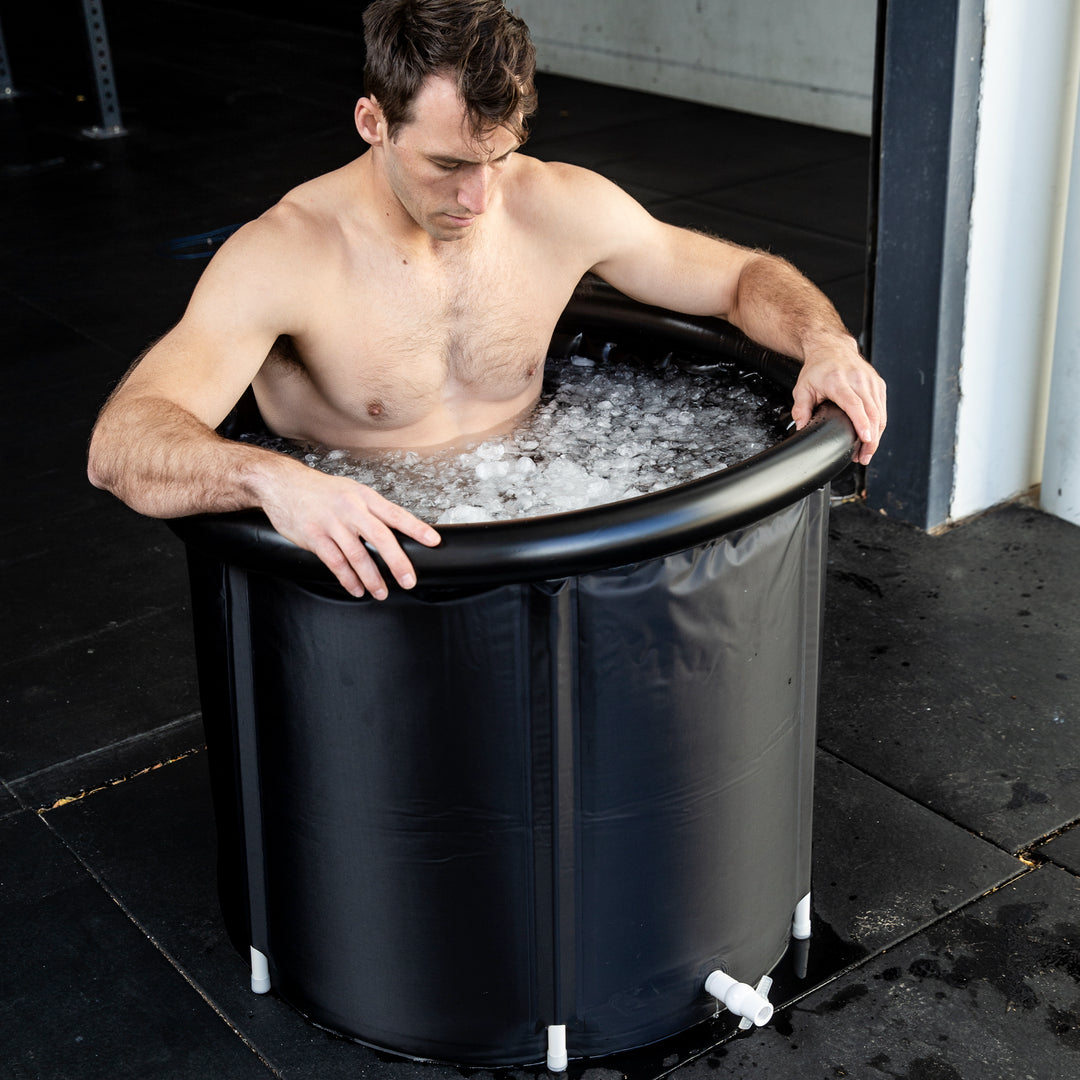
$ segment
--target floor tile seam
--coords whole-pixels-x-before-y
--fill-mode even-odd
[[[157,937],[134,913],[117,893],[109,887],[108,883],[78,851],[56,829],[43,813],[39,813],[38,817],[53,836],[76,861],[90,878],[120,910],[129,921],[161,955],[229,1029],[276,1078],[282,1076],[255,1045],[232,1021],[227,1014],[214,1000],[211,996]]]
[[[267,95],[315,107],[327,112],[328,117],[335,109],[323,98],[290,89],[284,91],[280,83],[260,78],[250,78],[239,72],[232,75],[212,71],[203,66],[157,56],[140,47],[126,50],[126,55],[158,70],[164,70],[183,75],[189,82],[194,78],[202,77],[213,80],[224,87],[232,87],[234,91],[254,90]],[[132,111],[136,119],[128,121],[129,133],[133,130],[137,132],[142,126],[138,118],[140,109],[134,108]],[[318,131],[305,128],[305,135],[318,134]],[[139,97],[132,97],[133,101],[138,105]]]
[[[611,150],[612,157],[602,159],[610,162],[627,160],[627,155],[639,153],[632,148],[640,142],[641,119],[615,120],[607,118],[598,118],[595,122],[576,127],[573,132],[552,132],[546,135],[542,129],[534,139],[531,134],[524,147],[527,154],[530,146],[543,150],[563,145],[572,149],[575,144],[587,143],[603,132],[626,133],[630,136],[627,150]],[[657,121],[669,121],[691,112],[686,108],[677,108],[671,111],[658,105],[656,116],[651,118]],[[539,90],[541,103],[539,114],[543,114],[543,91]]]
[[[777,1011],[783,1011],[794,1007],[811,996],[831,986],[841,979],[913,940],[932,928],[948,920],[1003,888],[1007,887],[1037,872],[1038,866],[1025,866],[1015,874],[998,884],[900,937],[894,941],[845,966],[822,981],[776,1006]],[[736,1029],[711,1046],[657,1075],[653,1080],[661,1080],[687,1065],[696,1061],[739,1036],[740,1032]],[[809,944],[813,948],[813,937]]]
[[[148,732],[141,732],[98,748],[49,765],[18,777],[8,778],[2,782],[21,804],[29,806],[16,790],[15,785],[27,786],[33,782],[77,765],[133,748],[179,730],[201,718],[201,712],[196,711],[162,724]],[[45,807],[30,807],[39,813],[45,813],[60,806],[117,785],[166,765],[182,760],[205,749],[205,743],[201,742],[166,759],[157,759],[149,764],[136,767],[122,775],[92,787],[58,798],[52,805]]]
[[[824,167],[845,162],[862,163],[869,174],[870,164],[869,154],[864,155],[852,153],[848,151],[817,160],[775,170],[770,170],[758,176],[739,180],[735,182],[708,189],[717,193],[729,193],[744,188],[748,188],[766,182],[791,179],[820,170]]]
[[[11,808],[0,813],[0,821],[3,821],[12,816],[22,813],[32,812],[32,808],[20,796],[16,791],[12,789],[7,781],[0,777],[0,787],[14,800],[14,804]]]
[[[1075,865],[1069,865],[1057,859],[1050,855],[1042,856],[1041,865],[1049,864],[1075,878],[1080,878],[1080,872]]]
[[[1017,857],[1026,862],[1030,859],[1030,865],[1036,866],[1049,862],[1076,876],[1080,876],[1080,872],[1073,868],[1058,861],[1052,854],[1045,851],[1046,846],[1074,828],[1080,827],[1080,817],[1060,826],[1047,835],[1033,842],[1019,851]]]
[[[44,659],[62,650],[105,637],[178,610],[184,611],[186,606],[183,602],[155,608],[125,620],[111,620],[105,625],[89,632],[51,644],[31,653],[4,660],[0,665],[0,672],[20,667],[28,663]]]
[[[218,193],[215,189],[186,172],[182,173],[162,157],[163,152],[150,143],[139,141],[139,125],[136,121],[127,138],[141,158],[117,167],[136,180],[149,182],[162,176],[175,184],[184,184],[184,192],[153,205],[153,218],[167,224],[171,218],[190,217],[190,208],[187,201],[201,194]],[[86,258],[86,243],[104,243],[116,233],[115,227],[83,224],[79,231],[84,240],[78,251],[79,258]],[[70,240],[64,233],[58,232],[49,238],[39,238],[34,241],[34,252],[63,253],[72,251]],[[94,212],[97,195],[92,195],[90,201],[75,208],[85,216]],[[229,192],[237,202],[245,197],[233,190]],[[138,224],[150,226],[155,222],[148,220]],[[0,288],[6,288],[16,295],[10,287],[0,284]],[[207,138],[206,143],[213,145],[213,141]],[[136,233],[133,238],[140,239],[140,234]],[[151,216],[148,208],[147,219]]]
[[[1029,849],[1023,846],[1016,851],[1010,850],[999,843],[977,832],[968,826],[950,817],[937,808],[931,806],[898,787],[887,779],[863,767],[826,745],[820,740],[817,744],[818,750],[827,754],[836,760],[866,777],[879,783],[900,797],[912,803],[962,831],[972,838],[982,842],[1010,857],[1021,861],[1020,856]]]
[[[34,310],[40,315],[60,325],[83,338],[90,344],[109,351],[124,359],[129,359],[127,352],[113,344],[101,339],[85,329],[76,325],[69,319],[49,310],[39,302],[18,289],[0,284],[0,288],[8,292],[18,300]]]

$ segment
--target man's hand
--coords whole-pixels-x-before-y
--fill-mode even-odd
[[[854,459],[863,465],[868,464],[878,448],[887,420],[885,382],[859,354],[854,339],[848,338],[841,341],[819,346],[807,355],[793,393],[792,416],[798,429],[805,427],[817,406],[829,399],[845,412],[851,420],[861,444]]]
[[[387,598],[388,589],[376,563],[361,541],[366,540],[373,546],[400,586],[410,590],[416,583],[415,572],[392,530],[396,530],[427,546],[436,546],[441,538],[435,530],[401,507],[389,501],[371,489],[349,479],[327,475],[306,467],[301,475],[293,469],[287,483],[274,485],[273,491],[263,494],[261,505],[277,531],[297,545],[316,554],[351,595],[361,597],[366,591],[379,600]]]

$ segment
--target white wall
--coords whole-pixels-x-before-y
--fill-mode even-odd
[[[1041,493],[1042,508],[1080,526],[1080,346],[1080,109],[1074,123],[1071,177],[1053,358],[1053,364]]]
[[[656,0],[510,0],[508,5],[528,22],[535,42],[540,70],[841,130],[870,134],[877,0]]]
[[[959,520],[1026,491],[1040,481],[1068,189],[1080,56],[1080,12],[1073,0],[1042,0],[1021,4],[1011,0],[987,0],[983,68],[971,216],[953,497],[950,518]]]

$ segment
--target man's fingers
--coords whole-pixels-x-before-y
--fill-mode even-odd
[[[337,546],[364,588],[377,600],[385,599],[388,594],[388,589],[381,573],[358,535],[346,534],[337,541]]]
[[[352,532],[338,538],[338,544],[364,584],[376,599],[384,599],[387,594],[386,584],[378,567],[362,541],[366,540],[375,549],[397,583],[408,590],[416,584],[415,571],[393,532],[377,518],[371,516]]]
[[[436,546],[441,542],[441,537],[435,529],[425,522],[419,519],[399,505],[388,500],[374,491],[368,491],[373,514],[377,513],[377,518],[396,531],[408,536],[429,547]]]
[[[389,592],[382,571],[365,543],[373,549],[398,584],[407,589],[416,585],[416,573],[394,529],[428,546],[435,546],[442,539],[435,530],[401,507],[387,500],[369,488],[351,481],[305,469],[299,475],[301,483],[289,485],[283,496],[263,505],[278,532],[316,555],[331,571],[340,584],[353,596],[360,597],[367,593],[378,599],[386,599]]]
[[[794,390],[792,415],[798,428],[803,428],[808,423],[813,410],[822,401],[831,400],[847,414],[862,445],[854,457],[861,464],[868,464],[878,448],[886,424],[885,383],[864,360],[854,367],[848,365],[811,371],[805,366]]]
[[[365,587],[350,561],[337,543],[327,536],[310,543],[308,547],[331,571],[345,590],[355,597],[360,598],[365,594]]]
[[[387,586],[380,570],[364,543],[374,548],[396,582],[407,590],[416,585],[416,573],[393,530],[408,536],[427,546],[436,546],[442,539],[432,527],[370,489],[357,486],[356,492],[360,495],[360,506],[355,508],[355,516],[343,517],[337,530],[332,533],[332,539],[364,587],[375,599],[385,599],[388,594]]]

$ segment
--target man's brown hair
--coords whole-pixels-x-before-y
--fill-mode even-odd
[[[505,127],[522,143],[526,136],[526,119],[535,111],[537,98],[534,85],[535,51],[525,22],[505,8],[503,0],[374,0],[363,13],[367,56],[364,71],[365,93],[380,105],[392,139],[398,127],[412,120],[412,103],[424,80],[431,75],[448,75],[456,80],[459,95],[466,108],[472,135],[477,137],[494,127]]]

